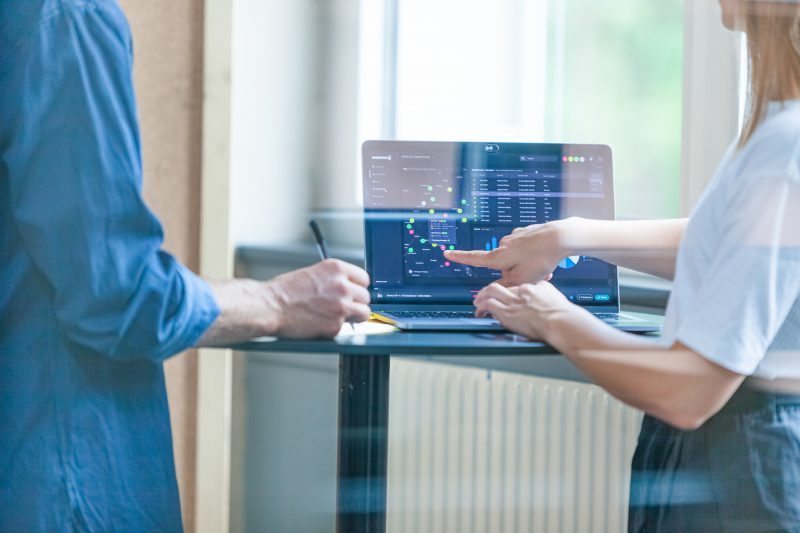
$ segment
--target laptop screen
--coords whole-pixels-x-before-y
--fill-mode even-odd
[[[448,249],[492,250],[515,228],[575,216],[598,219],[614,219],[611,150],[605,145],[410,142],[406,141],[367,141],[363,147],[363,172],[367,268],[372,280],[370,289],[374,303],[417,303],[470,304],[479,290],[501,277],[498,271],[449,263],[442,252]],[[566,257],[555,270],[553,282],[572,302],[588,306],[618,306],[617,268],[590,256]]]

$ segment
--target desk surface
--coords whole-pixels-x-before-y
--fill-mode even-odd
[[[428,356],[445,355],[484,356],[488,354],[506,356],[555,355],[555,350],[544,343],[530,341],[514,334],[476,333],[423,332],[406,332],[396,331],[387,333],[362,334],[358,333],[340,336],[331,340],[310,340],[260,339],[227,347],[238,351],[295,353],[299,352],[327,354],[356,355],[424,355]]]

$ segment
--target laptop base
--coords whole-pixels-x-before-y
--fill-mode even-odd
[[[492,318],[481,318],[462,316],[450,318],[430,318],[422,316],[408,317],[401,311],[383,311],[373,308],[372,319],[386,323],[405,331],[462,331],[466,332],[483,331],[491,331],[498,332],[507,331],[500,322]],[[644,313],[624,312],[603,312],[595,314],[605,323],[619,330],[636,333],[644,333],[661,332],[663,317]],[[461,315],[462,311],[456,312]]]

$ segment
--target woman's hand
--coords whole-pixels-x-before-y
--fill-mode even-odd
[[[483,317],[490,315],[502,323],[507,329],[531,339],[547,341],[548,322],[567,313],[586,312],[571,303],[564,295],[549,282],[544,281],[534,284],[524,284],[517,287],[507,288],[495,282],[482,290],[475,299],[476,316]]]
[[[563,246],[565,232],[578,225],[581,219],[567,219],[515,229],[512,233],[501,240],[498,248],[492,251],[447,251],[444,256],[450,261],[461,263],[476,267],[483,267],[502,271],[501,285],[512,286],[549,280],[558,263],[571,252]]]

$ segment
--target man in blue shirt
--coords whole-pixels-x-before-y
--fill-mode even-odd
[[[364,320],[369,316],[366,272],[332,260],[264,282],[243,280],[209,283],[197,277],[161,249],[162,228],[142,200],[139,134],[131,74],[132,50],[128,25],[115,0],[0,0],[0,531],[178,531],[182,529],[162,364],[164,359],[191,346],[238,341],[268,333],[294,337],[334,335],[345,319]]]

